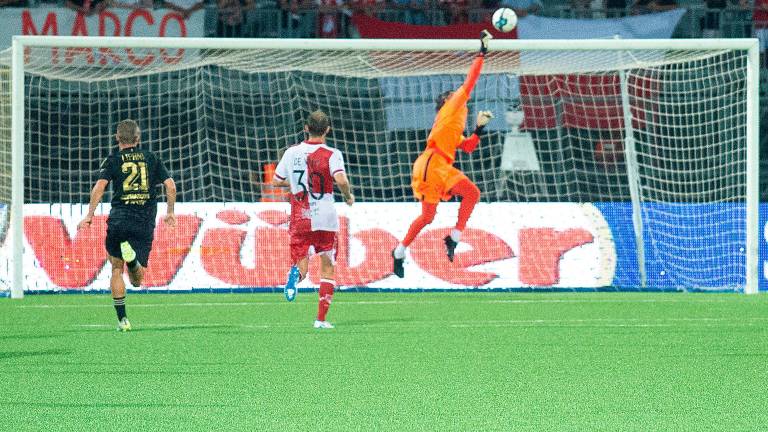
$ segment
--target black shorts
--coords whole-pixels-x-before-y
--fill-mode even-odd
[[[128,241],[136,253],[137,260],[145,269],[148,265],[148,260],[152,247],[154,231],[154,227],[141,224],[134,221],[126,221],[109,219],[107,226],[107,233],[105,241],[106,250],[110,256],[122,259],[122,255],[120,247],[121,242]]]

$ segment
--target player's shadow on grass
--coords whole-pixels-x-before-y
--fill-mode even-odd
[[[399,318],[388,318],[372,319],[354,320],[344,321],[342,326],[372,326],[388,324],[397,324],[408,323],[416,320],[412,317],[403,317]]]
[[[64,335],[61,333],[49,333],[47,334],[26,334],[16,335],[12,334],[8,335],[0,335],[0,340],[13,340],[36,339],[40,339],[60,337]]]
[[[72,353],[73,351],[69,350],[55,349],[48,349],[50,350],[27,351],[0,351],[0,361],[5,360],[18,358],[31,357],[49,356],[58,355],[67,355]]]
[[[45,408],[181,408],[196,408],[249,407],[249,405],[228,403],[216,404],[194,403],[183,402],[183,404],[177,403],[103,403],[95,402],[91,403],[67,402],[37,402],[0,400],[0,404],[4,406],[15,406]]]
[[[728,352],[710,350],[705,353],[699,354],[691,354],[687,353],[682,355],[660,355],[659,358],[682,359],[688,359],[696,357],[701,358],[751,358],[763,358],[768,357],[768,353],[762,352]]]
[[[199,331],[204,330],[214,330],[232,328],[237,328],[235,326],[220,324],[211,325],[205,324],[175,325],[169,324],[171,325],[156,325],[144,326],[138,325],[134,326],[132,330],[126,333],[129,335],[132,333],[144,333],[167,332],[187,330]],[[109,333],[113,334],[116,333],[114,329],[103,327],[86,327],[82,328],[65,330],[70,333],[100,333],[104,334]]]
[[[120,374],[124,376],[132,375],[139,376],[199,376],[214,377],[226,375],[228,372],[220,370],[212,370],[208,371],[200,370],[191,370],[191,368],[185,368],[181,369],[177,368],[173,370],[151,369],[129,370],[131,369],[121,369]],[[103,370],[93,369],[93,363],[86,363],[68,362],[67,366],[81,366],[89,370],[73,370],[69,369],[59,370],[45,370],[35,369],[35,372],[39,373],[43,372],[47,375],[58,375],[73,376],[77,375],[94,376],[98,375],[111,376],[115,374],[114,370]],[[4,373],[12,373],[27,374],[31,372],[26,371],[13,371]],[[251,366],[251,364],[242,363],[240,366]],[[195,363],[194,366],[199,366]]]
[[[170,332],[188,330],[198,331],[203,330],[210,330],[233,329],[238,327],[230,325],[211,325],[201,324],[199,325],[175,325],[144,327],[135,327],[131,332],[151,333],[156,332]]]

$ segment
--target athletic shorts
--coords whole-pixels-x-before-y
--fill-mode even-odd
[[[296,264],[302,259],[317,254],[328,256],[335,265],[337,246],[337,233],[333,231],[311,231],[306,233],[294,234],[291,235],[290,246],[292,264]]]
[[[447,200],[451,198],[450,190],[463,179],[467,178],[466,175],[449,163],[441,156],[428,149],[418,157],[414,164],[412,180],[412,187],[414,195],[416,199],[424,202],[436,204],[443,200]]]
[[[120,247],[120,243],[127,240],[136,253],[137,260],[145,269],[148,265],[148,260],[152,247],[154,231],[154,227],[144,225],[130,221],[108,219],[107,228],[107,233],[105,241],[106,250],[110,256],[122,259],[122,255]]]

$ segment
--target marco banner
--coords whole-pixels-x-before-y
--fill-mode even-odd
[[[162,37],[204,37],[204,11],[197,11],[186,18],[177,12],[165,9],[107,9],[97,14],[87,16],[66,8],[42,8],[0,8],[0,49],[10,48],[13,35],[84,36],[120,36],[124,37],[137,36]],[[171,64],[178,61],[179,56],[172,51],[164,56],[159,54],[151,57],[152,61],[147,60],[150,56],[134,54],[129,49],[121,50],[104,48],[100,49],[67,49],[50,48],[51,61],[55,63],[59,61],[78,64],[145,66],[149,63],[160,62]]]

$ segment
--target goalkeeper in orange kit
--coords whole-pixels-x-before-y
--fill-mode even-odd
[[[412,222],[406,236],[393,252],[393,272],[399,277],[404,277],[404,261],[406,249],[424,227],[433,221],[439,200],[446,200],[455,195],[461,197],[457,223],[449,236],[444,238],[448,259],[453,262],[455,249],[475,205],[480,199],[480,189],[462,172],[453,166],[456,150],[460,148],[467,153],[473,152],[480,140],[478,136],[493,116],[490,111],[480,111],[477,116],[475,132],[470,136],[465,138],[464,134],[468,110],[466,105],[480,73],[491,35],[485,30],[480,34],[481,48],[472,65],[465,81],[456,91],[443,93],[436,101],[437,114],[424,151],[413,164],[412,187],[415,197],[422,202],[422,214]]]

